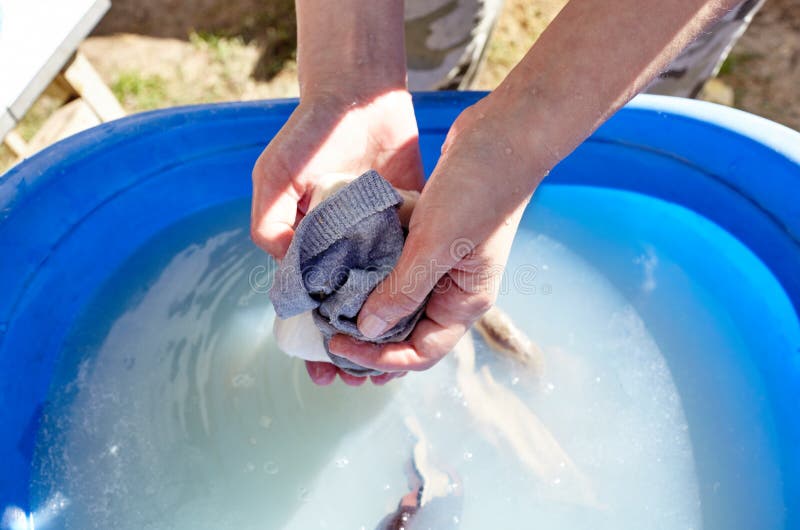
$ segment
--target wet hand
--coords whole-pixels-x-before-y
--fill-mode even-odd
[[[260,156],[253,169],[253,195],[251,217],[251,236],[254,242],[278,260],[285,255],[298,223],[306,213],[311,190],[322,175],[329,173],[345,173],[357,175],[374,168],[397,188],[417,190],[422,186],[422,168],[418,143],[418,134],[410,94],[403,90],[395,90],[377,96],[366,98],[356,94],[314,94],[304,98],[285,125]],[[319,384],[330,384],[338,373],[346,384],[361,385],[366,379],[348,375],[330,363],[309,363],[306,367],[313,381]],[[374,376],[375,384],[382,384],[397,375]]]
[[[503,122],[485,99],[463,113],[453,125],[443,148],[442,157],[422,193],[410,220],[409,235],[395,269],[371,294],[358,315],[358,327],[368,337],[378,336],[427,301],[425,313],[408,339],[401,343],[377,344],[359,341],[346,335],[335,335],[328,344],[331,351],[365,367],[388,372],[425,370],[433,366],[447,354],[475,321],[494,304],[513,239],[523,212],[534,189],[546,173],[540,161],[532,160],[503,127]]]

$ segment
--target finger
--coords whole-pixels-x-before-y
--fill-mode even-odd
[[[428,319],[422,319],[417,324],[410,340],[405,342],[377,344],[359,341],[350,337],[343,336],[339,339],[331,339],[329,346],[332,352],[364,367],[382,371],[401,372],[403,377],[407,371],[424,371],[435,365],[454,348],[467,329],[463,326],[444,327]]]
[[[317,385],[324,386],[331,384],[334,380],[336,376],[337,370],[336,366],[330,363],[313,361],[306,361],[305,363],[307,371],[312,381]]]
[[[378,344],[359,341],[351,337],[338,335],[329,340],[329,348],[331,352],[346,358],[366,368],[390,372],[394,371],[411,370],[423,365],[423,361],[419,356],[413,346],[406,342],[396,343]]]
[[[338,373],[344,383],[349,386],[361,386],[367,379],[367,377],[358,376],[352,375],[340,369],[339,368]]]
[[[392,271],[371,293],[358,314],[357,325],[362,334],[371,339],[377,338],[391,328],[401,319],[413,313],[423,304],[433,287],[457,260],[452,252],[448,252],[448,244],[443,239],[428,235],[426,229],[410,232],[397,263]]]
[[[377,376],[371,376],[373,383],[380,386],[394,379],[401,378],[408,374],[403,370],[402,372],[387,372],[381,375]]]
[[[401,195],[403,202],[398,210],[398,214],[402,227],[408,227],[412,213],[416,205],[420,195],[418,191],[397,189],[397,192]]]
[[[438,282],[426,306],[424,318],[416,325],[410,339],[422,356],[428,359],[441,359],[453,349],[478,318],[491,308],[496,298],[497,284],[494,274],[502,275],[502,269],[489,268],[492,272],[484,275],[475,271],[464,271],[459,267],[464,266],[470,267],[470,260],[464,260],[446,276]]]
[[[253,195],[251,213],[251,236],[254,242],[277,259],[282,259],[288,248],[294,234],[294,226],[298,211],[298,204],[303,195],[303,190],[294,184],[277,163],[262,162],[260,158],[253,171]]]
[[[494,300],[495,287],[492,281],[480,281],[475,286],[468,283],[460,276],[466,276],[474,280],[475,275],[464,275],[459,271],[451,271],[455,276],[460,278],[461,282],[453,280],[448,274],[436,286],[426,306],[425,315],[416,325],[408,341],[402,343],[382,344],[367,343],[342,335],[335,335],[328,344],[331,351],[365,367],[387,371],[409,370],[415,371],[428,369],[451,351],[477,318],[490,308]]]
[[[490,309],[494,303],[502,274],[502,268],[498,266],[484,265],[473,266],[470,260],[464,260],[439,281],[426,305],[425,318],[434,322],[443,328],[451,328],[455,327],[467,329],[484,313]]]
[[[374,168],[396,188],[407,190],[421,190],[424,182],[424,174],[418,138],[415,130],[413,135],[407,137],[401,147],[390,152],[389,155],[377,161]]]

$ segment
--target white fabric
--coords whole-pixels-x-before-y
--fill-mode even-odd
[[[322,334],[314,323],[312,315],[310,311],[285,319],[275,318],[273,326],[273,332],[278,348],[288,355],[311,361],[331,362],[324,346]]]

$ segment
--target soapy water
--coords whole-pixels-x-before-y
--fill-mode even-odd
[[[664,356],[639,314],[613,284],[581,254],[546,233],[560,221],[544,210],[532,227],[520,230],[510,258],[508,271],[536,267],[527,289],[505,288],[498,303],[545,352],[545,368],[540,379],[489,350],[475,338],[475,373],[502,388],[506,406],[493,409],[487,423],[456,374],[465,367],[453,354],[427,372],[413,374],[382,387],[314,386],[300,361],[278,352],[270,335],[274,313],[264,290],[252,286],[251,273],[261,267],[267,276],[275,265],[248,240],[246,203],[237,203],[192,217],[157,236],[110,279],[74,326],[53,381],[37,439],[30,490],[34,515],[57,502],[61,507],[35,523],[35,528],[123,529],[376,528],[409,491],[408,469],[418,436],[408,425],[417,425],[425,438],[431,464],[447,476],[450,495],[427,504],[424,520],[434,528],[701,528],[703,524],[697,471],[686,417]],[[491,422],[514,408],[553,440],[567,458],[552,463],[535,436],[522,440]],[[653,252],[645,257],[644,290],[663,289],[668,278],[655,278],[653,269],[662,265]],[[754,512],[772,513],[781,500],[767,491]],[[24,512],[16,514],[18,527],[23,529]]]

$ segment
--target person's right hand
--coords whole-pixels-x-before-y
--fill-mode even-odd
[[[423,178],[416,123],[410,94],[404,90],[394,90],[374,97],[326,93],[304,96],[288,121],[263,152],[254,166],[251,235],[254,242],[277,259],[283,258],[292,239],[296,225],[306,213],[311,190],[322,175],[329,173],[345,173],[357,175],[374,168],[398,189],[421,190]],[[306,362],[307,370],[314,383],[325,385],[332,382],[338,373],[346,384],[359,385],[366,379],[349,375],[330,363]],[[373,383],[382,384],[403,372],[372,377]]]
[[[517,227],[533,191],[555,161],[553,155],[538,155],[524,148],[524,144],[508,127],[507,99],[489,96],[463,112],[453,125],[442,149],[442,154],[411,215],[408,237],[399,260],[390,274],[373,291],[358,314],[358,328],[366,337],[377,337],[425,304],[424,314],[406,341],[377,344],[341,334],[334,335],[329,342],[330,351],[364,367],[389,372],[427,370],[451,351],[473,323],[494,303]]]

